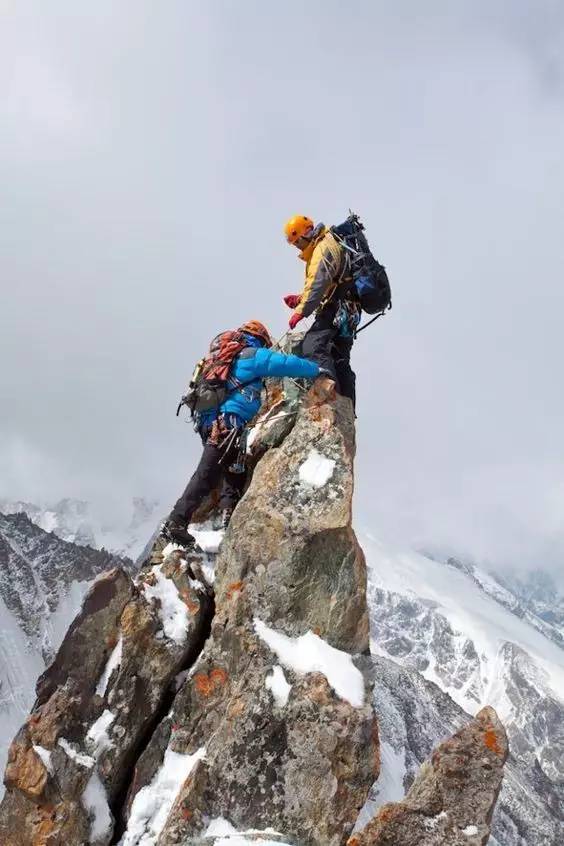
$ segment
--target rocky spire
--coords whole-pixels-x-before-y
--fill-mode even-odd
[[[253,843],[309,846],[482,846],[488,841],[490,820],[501,783],[508,741],[494,711],[486,709],[433,753],[403,802],[384,806],[362,831],[350,835],[381,765],[372,684],[378,665],[369,656],[365,560],[352,528],[354,418],[350,401],[336,397],[327,381],[319,380],[300,402],[295,383],[284,396],[276,396],[253,434],[254,473],[249,488],[235,512],[216,561],[214,590],[204,577],[201,558],[170,547],[159,565],[148,560],[135,580],[117,567],[95,581],[48,671],[38,680],[36,705],[11,745],[5,777],[6,794],[0,808],[1,846],[223,846]]]
[[[0,842],[6,846],[121,843],[125,846],[212,843],[224,831],[269,830],[272,842],[333,846],[345,843],[379,769],[378,733],[370,696],[365,561],[351,526],[353,485],[354,419],[350,403],[323,390],[322,383],[310,392],[276,442],[271,436],[255,469],[251,485],[235,513],[216,563],[215,606],[194,560],[172,551],[160,566],[145,567],[135,583],[123,570],[113,570],[95,583],[47,673],[38,682],[36,706],[12,744],[5,780],[7,792],[0,808]]]
[[[494,710],[486,706],[474,719],[436,749],[430,760],[423,765],[414,783],[403,801],[384,805],[363,830],[349,839],[348,846],[485,846],[489,840],[492,815],[501,788],[504,766],[508,753],[506,733]]]

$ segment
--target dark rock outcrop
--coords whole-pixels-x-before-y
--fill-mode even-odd
[[[108,843],[113,829],[112,807],[119,806],[134,762],[169,702],[175,675],[195,657],[209,628],[212,603],[206,591],[189,576],[187,564],[172,555],[161,573],[146,573],[135,584],[126,572],[116,568],[99,578],[87,594],[81,612],[72,624],[51,667],[39,678],[35,708],[10,747],[5,777],[6,793],[0,809],[0,842],[5,846]]]
[[[378,716],[381,751],[381,777],[371,788],[368,799],[355,826],[362,829],[384,804],[401,800],[412,785],[422,764],[429,758],[436,747],[470,721],[470,716],[433,682],[425,678],[415,670],[408,669],[387,658],[373,656],[374,704]],[[495,808],[488,846],[510,846],[533,843],[537,846],[555,846],[564,840],[564,829],[556,811],[548,816],[546,804],[539,802],[540,774],[529,776],[512,743],[508,723],[504,722],[511,752],[505,765],[502,789]]]
[[[493,708],[483,708],[474,719],[436,749],[430,760],[423,765],[409,792],[403,801],[384,805],[364,829],[349,840],[348,846],[485,846],[489,840],[492,815],[502,784],[504,766],[508,753],[507,736]]]

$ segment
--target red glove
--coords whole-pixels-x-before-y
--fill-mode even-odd
[[[290,309],[294,309],[300,304],[301,300],[301,295],[295,294],[287,294],[283,299],[285,303]]]
[[[294,312],[291,317],[289,321],[289,326],[291,330],[295,329],[296,325],[303,319],[304,315],[300,313],[296,312]]]

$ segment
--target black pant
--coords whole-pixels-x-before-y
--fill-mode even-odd
[[[203,452],[197,468],[170,514],[169,519],[180,522],[184,521],[189,522],[193,514],[208,495],[221,483],[219,506],[220,510],[232,510],[236,505],[242,494],[246,478],[246,472],[235,473],[229,469],[237,460],[239,450],[238,439],[230,441],[231,433],[218,445],[205,442]],[[224,447],[231,442],[227,449]]]
[[[350,365],[350,359],[353,342],[353,337],[343,337],[333,323],[337,307],[330,304],[318,314],[315,321],[304,337],[302,344],[302,355],[317,362],[319,366],[327,370],[335,381],[340,394],[351,399],[354,407],[356,400],[356,376]]]

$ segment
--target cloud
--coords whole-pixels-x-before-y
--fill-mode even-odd
[[[0,318],[0,494],[19,497],[73,495],[124,498],[141,492],[173,502],[198,455],[199,442],[173,413],[196,358],[217,331],[257,316],[282,335],[287,315],[280,296],[300,287],[303,270],[280,236],[284,217],[299,210],[331,223],[343,218],[350,205],[362,215],[375,251],[389,269],[394,291],[394,311],[358,339],[354,354],[359,383],[357,514],[377,532],[391,532],[413,542],[443,544],[506,563],[558,567],[564,548],[560,506],[564,471],[561,444],[564,398],[561,382],[564,257],[561,248],[564,128],[562,91],[564,12],[551,3],[439,3],[361,4],[349,10],[336,1],[265,8],[264,4],[168,4],[100,2],[87,16],[73,4],[12,4],[0,33],[0,72],[7,95],[0,100],[0,131],[9,142],[0,151],[0,171],[6,200],[0,212],[1,309]]]

